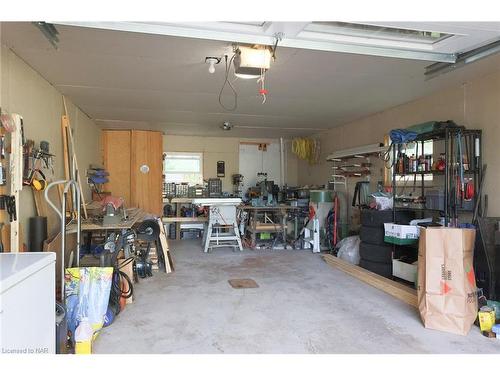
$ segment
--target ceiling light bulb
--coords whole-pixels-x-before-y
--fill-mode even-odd
[[[209,73],[213,74],[215,71],[215,59],[214,61],[213,59],[209,61],[209,70],[208,68]]]
[[[219,63],[220,63],[221,59],[216,57],[206,57],[205,60],[206,63],[209,63],[209,67],[208,70],[210,74],[213,74],[215,71],[215,65]]]

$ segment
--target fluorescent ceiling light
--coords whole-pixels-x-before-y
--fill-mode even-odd
[[[337,151],[327,156],[326,161],[336,161],[339,159],[349,157],[356,157],[367,156],[365,155],[380,153],[386,151],[386,148],[381,143],[371,144]]]
[[[304,30],[322,33],[350,36],[364,38],[370,38],[384,41],[402,41],[425,44],[434,44],[454,35],[445,33],[430,31],[398,28],[357,23],[335,22],[313,22],[304,28]]]

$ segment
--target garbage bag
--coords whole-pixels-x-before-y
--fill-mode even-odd
[[[350,263],[358,266],[360,259],[359,250],[360,240],[360,236],[351,236],[341,240],[337,245],[338,249],[337,257]]]
[[[65,274],[65,292],[68,328],[73,334],[83,318],[87,318],[90,325],[95,332],[99,331],[103,326],[104,320],[108,305],[113,271],[113,267],[85,267],[81,268],[67,268]]]

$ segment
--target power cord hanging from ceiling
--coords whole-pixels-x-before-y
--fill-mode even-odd
[[[265,69],[261,69],[261,73],[260,77],[257,81],[259,84],[260,82],[261,89],[260,87],[259,93],[262,97],[263,99],[262,104],[265,104],[267,98],[266,97],[267,93],[268,95],[268,91],[265,87]]]
[[[222,108],[229,111],[233,111],[237,109],[238,101],[238,97],[237,92],[232,83],[230,82],[229,77],[230,70],[234,59],[236,55],[235,53],[231,58],[228,63],[228,55],[225,55],[225,79],[223,84],[219,93],[218,100]],[[231,107],[227,107],[223,104],[222,97],[223,91],[227,84],[231,90],[233,94],[234,100],[234,105]]]

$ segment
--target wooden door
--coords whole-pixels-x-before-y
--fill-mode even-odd
[[[139,207],[152,214],[161,216],[162,212],[162,170],[163,142],[163,137],[162,132],[132,130],[131,145],[131,198],[132,206]]]
[[[131,130],[103,130],[102,135],[103,161],[104,167],[109,173],[109,182],[104,186],[105,190],[110,192],[114,196],[122,197],[125,201],[126,207],[132,207],[131,194]]]

